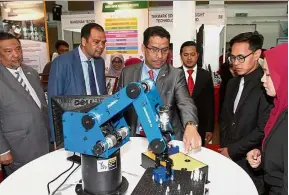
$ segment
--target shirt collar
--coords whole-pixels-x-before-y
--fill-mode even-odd
[[[248,74],[244,76],[244,81],[246,82],[252,80],[257,80],[259,81],[263,74],[263,70],[261,66],[259,64],[258,66],[255,70]]]
[[[81,62],[85,62],[89,61],[89,60],[84,53],[83,52],[81,48],[81,46],[79,46],[78,49]],[[92,61],[94,59],[92,58],[91,57],[90,61]]]
[[[189,70],[186,66],[185,66],[183,64],[183,69],[186,73],[188,69]],[[197,70],[197,66],[196,64],[192,70],[194,71],[194,74]]]
[[[19,67],[16,69],[12,69],[7,67],[7,68],[9,71],[10,72],[13,74],[17,74],[16,73],[21,71],[22,70],[21,67]]]
[[[148,73],[149,70],[153,70],[153,72],[155,76],[158,75],[158,74],[160,70],[161,69],[153,69],[149,68],[149,67],[145,62],[144,60],[143,65],[143,71],[147,73]]]

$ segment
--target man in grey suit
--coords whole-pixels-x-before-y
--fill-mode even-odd
[[[0,128],[0,163],[4,168],[4,172],[6,177],[11,174],[19,168],[29,162],[49,152],[48,121],[47,106],[44,93],[40,81],[38,74],[33,68],[26,66],[22,64],[23,57],[21,45],[19,40],[11,34],[0,32],[0,105],[0,119],[1,123]]]
[[[198,121],[197,114],[197,110],[192,98],[190,97],[187,86],[184,72],[171,66],[166,64],[167,57],[169,52],[170,33],[160,26],[154,26],[146,29],[144,33],[144,38],[142,48],[145,58],[144,62],[124,68],[121,74],[119,82],[119,88],[122,88],[131,82],[137,82],[149,78],[155,81],[162,100],[165,105],[170,105],[169,115],[173,129],[175,133],[176,139],[183,140],[187,151],[193,148],[201,147],[201,139],[197,129]],[[141,127],[137,121],[137,117],[133,109],[132,109],[127,112],[125,117],[128,123],[131,127],[132,136],[142,133]]]

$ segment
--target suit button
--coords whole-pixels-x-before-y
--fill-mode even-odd
[[[235,122],[233,122],[232,125],[233,127],[235,124]]]

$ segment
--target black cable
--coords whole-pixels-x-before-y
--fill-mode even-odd
[[[75,163],[73,162],[71,166],[65,171],[63,172],[54,179],[50,181],[47,185],[48,195],[50,195],[50,190],[49,185],[55,181],[70,170],[71,168],[72,170],[72,166],[73,167]],[[75,153],[74,154],[75,156]]]
[[[79,168],[80,165],[78,165],[66,178],[56,189],[52,194],[53,195],[59,190],[59,189],[67,180],[74,172],[75,170]]]

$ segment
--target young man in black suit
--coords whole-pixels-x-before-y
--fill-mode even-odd
[[[263,194],[263,174],[252,169],[246,160],[246,153],[252,149],[260,147],[261,141],[264,135],[264,127],[268,118],[271,107],[271,105],[268,101],[261,80],[263,73],[262,69],[258,62],[260,56],[263,43],[263,36],[255,32],[248,32],[246,33],[242,33],[234,37],[230,42],[232,50],[229,56],[229,61],[233,66],[237,76],[231,79],[228,83],[224,101],[220,117],[220,143],[222,148],[220,150],[221,154],[231,159],[244,169],[250,176],[254,182],[260,194]]]
[[[212,139],[214,127],[214,88],[212,78],[209,72],[197,66],[197,63],[199,54],[197,48],[197,44],[193,41],[188,41],[183,43],[180,49],[180,53],[183,64],[182,68],[185,74],[188,87],[190,94],[194,101],[198,111],[198,116],[199,122],[198,131],[202,139],[203,145],[211,141]]]

